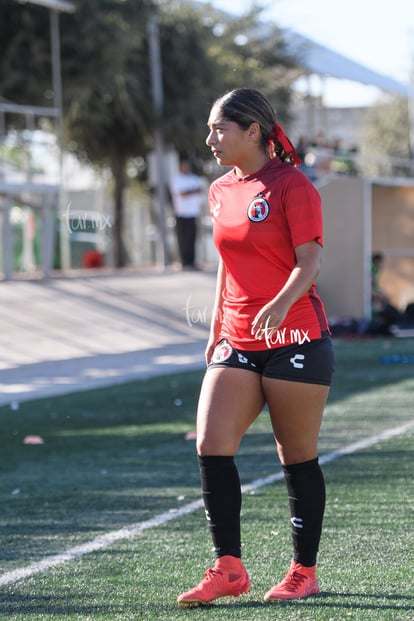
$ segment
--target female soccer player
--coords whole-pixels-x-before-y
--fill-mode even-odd
[[[301,598],[318,593],[316,563],[325,503],[324,479],[318,462],[318,436],[333,371],[334,357],[325,312],[314,283],[320,267],[322,239],[322,220],[319,194],[307,178],[295,167],[299,162],[295,149],[276,120],[272,106],[259,91],[242,88],[226,94],[213,104],[208,122],[209,133],[206,141],[219,165],[234,167],[212,183],[209,194],[214,240],[220,255],[215,303],[209,340],[206,350],[207,369],[200,394],[197,416],[197,449],[205,509],[217,557],[213,568],[208,569],[200,583],[178,597],[178,604],[185,606],[207,604],[220,597],[241,595],[249,590],[250,578],[241,560],[240,520],[241,498],[240,480],[234,459],[243,435],[267,403],[279,458],[283,468],[289,499],[293,545],[293,559],[285,578],[264,595],[266,601]]]

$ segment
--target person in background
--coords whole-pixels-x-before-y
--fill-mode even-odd
[[[179,173],[172,179],[171,188],[172,204],[176,222],[176,229],[177,241],[180,259],[183,269],[195,269],[196,242],[197,234],[197,221],[200,216],[203,198],[203,186],[202,179],[191,171],[189,160],[181,157],[179,165]]]
[[[371,262],[371,302],[372,306],[371,321],[368,332],[372,334],[382,334],[387,335],[391,334],[391,326],[399,324],[403,321],[403,314],[392,304],[388,295],[381,289],[380,282],[380,276],[383,268],[384,260],[384,256],[381,252],[377,252],[372,255]]]
[[[214,309],[206,352],[207,367],[198,402],[196,443],[206,515],[216,554],[215,566],[208,569],[200,583],[178,597],[178,604],[184,606],[206,604],[225,596],[238,596],[249,591],[250,577],[241,559],[240,515],[242,502],[240,480],[234,458],[244,434],[267,404],[288,492],[293,552],[290,567],[283,579],[264,595],[266,601],[302,598],[319,593],[316,564],[325,504],[325,483],[318,459],[318,436],[334,367],[334,355],[324,308],[314,284],[320,265],[323,240],[320,196],[308,178],[296,168],[300,161],[267,99],[258,90],[243,88],[229,92],[215,102],[209,115],[207,144],[219,165],[233,168],[212,183],[209,193],[209,206],[213,224],[213,237],[220,256]]]

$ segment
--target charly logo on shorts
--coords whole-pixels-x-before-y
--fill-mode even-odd
[[[212,358],[212,363],[220,363],[225,361],[229,359],[233,351],[233,349],[229,343],[223,342],[218,345],[215,349]]]
[[[247,211],[248,218],[253,222],[259,222],[264,221],[267,217],[269,213],[270,209],[269,205],[265,198],[260,194],[252,200],[249,205]]]
[[[304,367],[304,365],[302,361],[306,358],[305,357],[303,354],[297,354],[289,360],[293,367],[297,369],[303,369]]]

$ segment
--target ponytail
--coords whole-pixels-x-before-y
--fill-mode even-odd
[[[301,161],[293,145],[287,136],[282,126],[275,122],[272,131],[269,137],[269,145],[272,156],[276,156],[284,162],[286,162],[296,167],[300,165]]]

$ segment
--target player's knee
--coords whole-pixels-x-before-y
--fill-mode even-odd
[[[280,461],[283,465],[290,465],[307,462],[317,457],[318,452],[317,447],[293,446],[278,445],[278,454]]]
[[[237,453],[238,446],[237,442],[233,442],[225,441],[203,435],[201,436],[197,435],[196,446],[198,456],[233,456]]]

